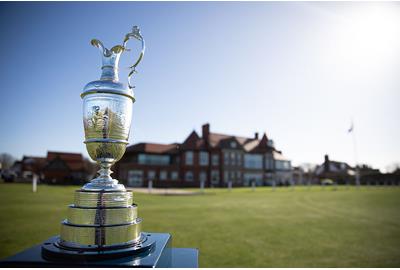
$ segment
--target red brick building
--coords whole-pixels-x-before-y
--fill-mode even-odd
[[[54,184],[74,184],[81,185],[88,181],[94,174],[94,164],[84,159],[80,153],[75,153],[57,152],[49,151],[46,157],[40,157],[24,156],[21,161],[16,161],[12,168],[16,176],[14,181],[19,182],[31,182],[33,175],[38,176],[38,180],[45,183]]]
[[[207,186],[222,187],[227,186],[230,181],[233,186],[248,186],[254,181],[258,185],[270,185],[273,181],[277,184],[289,183],[291,179],[291,162],[283,156],[281,152],[275,149],[273,141],[269,139],[265,133],[259,138],[257,133],[251,138],[215,133],[210,132],[210,124],[204,124],[201,136],[194,131],[182,143],[166,144],[140,143],[128,147],[124,156],[117,164],[114,169],[115,173],[114,177],[118,179],[127,186],[147,186],[149,180],[153,180],[153,185],[157,187],[198,187],[202,181]]]
[[[85,163],[82,154],[78,153],[52,152],[47,152],[46,164],[42,171],[44,175],[44,182],[54,184],[81,184],[85,183],[87,179],[88,173],[85,167]]]

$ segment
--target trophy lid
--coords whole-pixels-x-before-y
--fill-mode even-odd
[[[134,86],[131,85],[130,80],[131,76],[136,72],[136,67],[140,62],[143,57],[145,49],[145,43],[138,27],[134,26],[131,32],[125,35],[123,45],[117,45],[108,50],[101,41],[94,39],[91,40],[91,44],[99,49],[102,54],[102,74],[100,79],[95,81],[90,82],[85,86],[81,95],[82,98],[89,94],[98,93],[109,93],[122,95],[131,98],[133,102],[135,100],[133,90]],[[132,37],[142,42],[142,48],[139,57],[133,65],[129,67],[130,71],[128,77],[128,84],[126,84],[119,82],[118,69],[119,60],[122,53],[126,51],[131,51],[126,46],[127,43]]]

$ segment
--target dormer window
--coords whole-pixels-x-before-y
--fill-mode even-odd
[[[230,144],[231,149],[232,148],[236,148],[237,147],[237,143],[234,141],[233,140]]]

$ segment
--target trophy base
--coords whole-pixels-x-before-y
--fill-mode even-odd
[[[42,244],[42,256],[46,259],[50,260],[65,259],[71,259],[79,261],[88,261],[102,259],[111,259],[140,254],[142,256],[148,255],[155,247],[155,238],[150,234],[142,233],[139,240],[131,243],[130,245],[117,247],[71,247],[65,246],[59,237],[55,237]]]
[[[132,191],[127,190],[121,191],[114,190],[112,191],[89,191],[81,189],[75,192],[74,204],[68,206],[68,218],[61,223],[61,230],[60,239],[56,247],[68,250],[72,249],[87,250],[100,249],[102,250],[127,248],[131,250],[132,247],[141,245],[145,238],[141,232],[141,225],[142,219],[137,216],[137,207],[132,200]]]
[[[57,243],[59,236],[53,237],[44,242],[43,244],[34,246],[10,257],[0,261],[0,267],[28,267],[32,268],[65,267],[73,268],[78,267],[91,267],[95,268],[106,267],[118,268],[116,267],[128,267],[151,268],[160,267],[165,268],[169,267],[178,268],[194,268],[198,267],[198,250],[193,248],[172,248],[172,238],[170,234],[164,233],[144,233],[148,239],[145,241],[154,242],[149,249],[143,249],[143,253],[138,250],[131,252],[127,251],[125,256],[121,256],[123,250],[119,255],[117,250],[113,255],[110,251],[98,251],[97,256],[83,251],[81,257],[73,255],[73,259],[65,254],[60,254],[61,251],[66,252],[61,249],[51,249],[50,247]]]

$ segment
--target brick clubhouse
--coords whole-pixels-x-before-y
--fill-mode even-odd
[[[115,173],[114,177],[120,180],[123,184],[133,187],[146,187],[150,179],[154,187],[198,187],[202,181],[206,187],[226,187],[230,182],[232,186],[249,186],[254,181],[256,185],[289,184],[292,178],[291,162],[283,156],[281,151],[276,149],[272,140],[264,133],[260,139],[257,133],[251,138],[216,133],[210,132],[210,124],[203,124],[201,137],[194,131],[187,137],[183,143],[164,144],[148,143],[139,143],[128,147],[124,156],[114,167]]]

